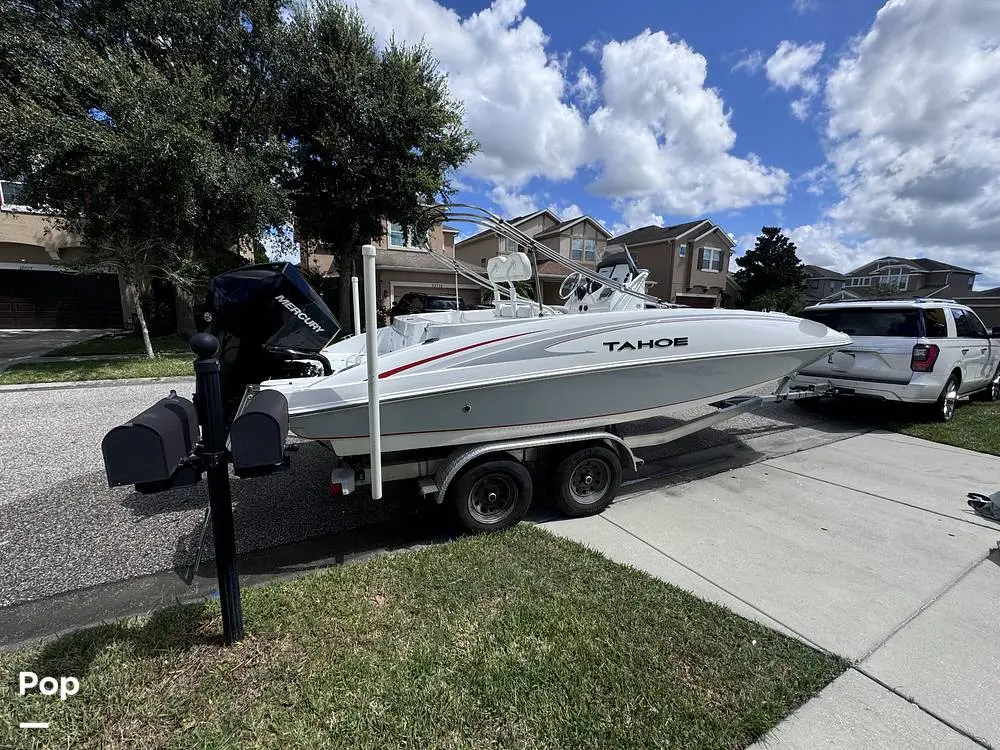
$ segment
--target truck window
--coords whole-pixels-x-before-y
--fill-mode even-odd
[[[919,336],[919,311],[914,308],[852,308],[848,309],[810,310],[802,312],[802,317],[822,323],[833,329],[851,336],[890,337],[909,337],[914,338]]]
[[[950,308],[953,317],[956,323],[956,336],[962,338],[971,338],[975,337],[972,326],[964,311],[958,308]]]
[[[980,319],[975,313],[965,309],[965,317],[971,327],[974,337],[983,338],[989,338],[989,333]]]
[[[946,338],[948,335],[948,331],[946,315],[944,309],[940,308],[928,308],[924,310],[925,336],[929,338]]]

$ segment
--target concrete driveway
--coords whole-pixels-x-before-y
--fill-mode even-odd
[[[42,355],[52,350],[100,335],[109,331],[86,329],[0,329],[0,372],[16,362],[29,360]]]
[[[848,660],[854,666],[760,743],[767,748],[919,748],[1000,746],[1000,716],[993,702],[1000,693],[1000,561],[989,553],[1000,538],[1000,526],[973,514],[964,501],[966,491],[992,493],[1000,483],[1000,459],[878,430],[790,453],[787,441],[770,434],[747,441],[762,460],[679,485],[653,488],[640,485],[597,518],[551,521],[546,527],[748,617]]]

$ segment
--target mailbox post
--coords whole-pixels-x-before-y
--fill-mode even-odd
[[[206,474],[209,505],[202,531],[203,542],[208,520],[212,519],[224,640],[227,646],[244,638],[244,628],[239,580],[236,565],[235,534],[229,471],[230,463],[239,478],[259,477],[287,469],[290,463],[285,453],[288,424],[288,403],[283,395],[273,390],[248,389],[241,409],[227,433],[220,381],[219,342],[212,334],[199,333],[190,340],[195,355],[196,390],[194,403],[173,393],[105,435],[101,443],[109,488],[133,484],[138,493],[149,494],[195,484]],[[200,543],[195,566],[202,559]]]
[[[215,548],[224,641],[227,646],[244,638],[244,628],[239,580],[236,565],[234,521],[233,517],[223,405],[221,396],[220,365],[217,357],[219,342],[212,334],[198,333],[191,340],[191,347],[197,358],[194,366],[196,378],[196,397],[203,414],[203,454]]]

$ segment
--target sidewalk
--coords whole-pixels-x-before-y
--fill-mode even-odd
[[[891,433],[875,432],[786,455],[787,447],[764,435],[751,446],[766,460],[688,483],[639,492],[621,499],[599,517],[547,522],[548,530],[592,546],[615,560],[635,566],[748,617],[847,659],[854,667],[775,729],[757,748],[965,748],[1000,746],[1000,716],[992,702],[1000,692],[1000,558],[988,555],[1000,538],[1000,526],[974,515],[965,503],[966,491],[994,492],[1000,482],[1000,459]]]

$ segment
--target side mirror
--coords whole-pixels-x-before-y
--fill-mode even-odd
[[[161,400],[126,423],[110,430],[102,441],[102,450],[109,487],[128,485],[153,485],[176,486],[193,483],[190,472],[178,472],[193,452],[198,440],[198,422],[196,409],[191,401],[173,395]],[[176,484],[171,483],[175,478],[179,480]]]
[[[288,431],[288,405],[285,396],[278,391],[263,389],[253,395],[233,422],[230,429],[230,443],[234,472],[239,476],[252,476],[273,471],[285,462],[284,450]]]

